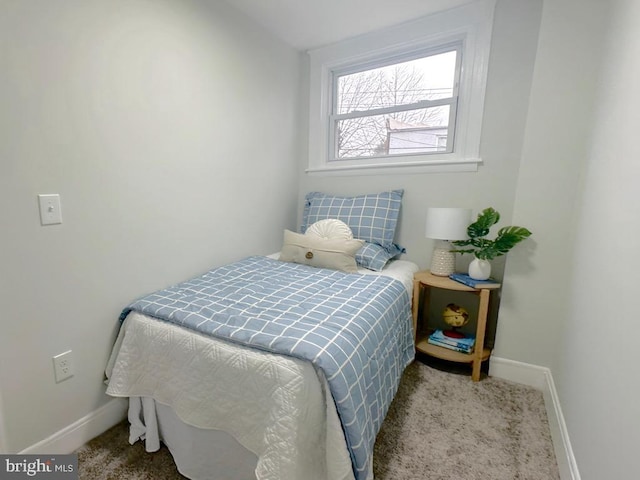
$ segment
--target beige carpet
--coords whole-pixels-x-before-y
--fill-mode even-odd
[[[376,442],[374,456],[374,471],[376,480],[557,480],[559,477],[541,393],[527,387],[488,377],[474,384],[468,376],[445,372],[415,361],[406,370],[399,390]],[[121,423],[90,442],[79,450],[79,479],[84,480],[113,480],[117,479],[144,480],[168,480],[184,478],[177,472],[170,455],[165,447],[153,454],[146,453],[140,442],[132,446],[127,443],[127,423]]]

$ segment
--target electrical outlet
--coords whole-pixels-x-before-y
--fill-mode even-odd
[[[55,378],[56,384],[71,377],[74,375],[73,365],[72,358],[72,351],[70,350],[60,354],[53,357],[54,368]]]

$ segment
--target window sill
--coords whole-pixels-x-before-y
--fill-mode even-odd
[[[320,176],[359,175],[405,174],[426,173],[469,172],[476,172],[478,169],[478,165],[482,163],[481,158],[470,158],[461,160],[438,160],[395,163],[375,163],[367,164],[363,163],[356,165],[341,165],[336,162],[328,163],[324,165],[315,167],[311,167],[305,170],[307,174]]]

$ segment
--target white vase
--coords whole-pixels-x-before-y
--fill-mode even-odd
[[[472,278],[478,280],[485,280],[489,278],[491,274],[491,265],[488,260],[480,259],[474,257],[474,258],[469,265],[468,275]]]

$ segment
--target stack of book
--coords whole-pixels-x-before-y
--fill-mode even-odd
[[[428,343],[445,348],[464,353],[472,353],[475,342],[475,337],[469,336],[458,338],[448,336],[441,330],[435,330],[427,339]]]

